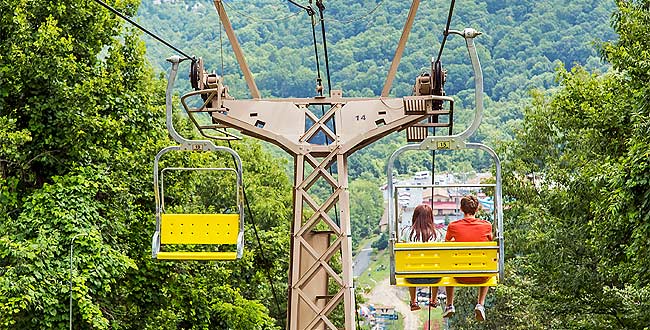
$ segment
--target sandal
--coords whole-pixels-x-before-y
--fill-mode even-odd
[[[430,300],[429,302],[429,306],[433,308],[436,308],[440,306],[439,302],[437,301]]]
[[[421,309],[417,302],[411,302],[410,307],[411,311],[416,311]]]

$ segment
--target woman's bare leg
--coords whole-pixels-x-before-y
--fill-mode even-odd
[[[487,287],[479,287],[478,290],[478,304],[483,305],[484,305],[485,301],[489,288],[489,287],[485,286]]]

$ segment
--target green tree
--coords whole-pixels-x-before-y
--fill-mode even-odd
[[[388,234],[387,232],[383,232],[379,237],[379,239],[378,239],[372,243],[372,248],[379,250],[383,250],[387,248],[388,246]]]
[[[604,75],[591,74],[579,66],[568,72],[560,68],[557,75],[562,86],[550,96],[536,94],[531,108],[526,111],[524,125],[506,154],[506,192],[510,200],[506,219],[508,264],[506,285],[495,290],[493,315],[485,326],[515,328],[644,329],[649,322],[647,310],[649,305],[648,278],[642,275],[648,268],[647,236],[649,232],[647,207],[650,188],[648,177],[648,124],[646,119],[649,114],[648,99],[648,41],[640,37],[648,32],[650,18],[647,1],[629,2],[620,1],[614,19],[614,26],[621,40],[603,45],[603,55],[616,69]],[[513,323],[513,315],[525,318],[530,324]],[[464,322],[463,328],[480,328],[475,324]]]
[[[165,263],[151,260],[149,248],[154,224],[151,176],[154,155],[163,147],[171,144],[164,129],[164,80],[153,79],[153,70],[146,63],[144,45],[132,30],[123,28],[121,21],[92,1],[37,2],[13,0],[0,3],[0,177],[0,329],[64,329],[69,325],[68,297],[72,294],[73,321],[76,328],[119,329],[157,329],[200,328],[273,329],[284,321],[284,304],[263,305],[255,300],[270,301],[273,295],[266,276],[275,281],[277,294],[285,291],[290,217],[290,189],[281,164],[263,152],[259,143],[241,143],[234,146],[244,160],[246,191],[251,205],[246,230],[247,250],[242,260],[230,263]],[[209,202],[225,196],[228,188],[212,196],[199,183],[218,185],[218,180],[200,178],[197,182],[180,180],[173,188]],[[118,9],[132,15],[137,8],[137,1],[117,2]],[[262,247],[256,250],[251,219],[255,217]],[[176,120],[186,136],[193,136],[184,119],[179,116]],[[72,278],[68,259],[73,238],[74,245]],[[230,158],[211,159],[221,164],[229,164]]]
[[[352,232],[352,239],[353,247],[355,249],[360,241],[373,235],[379,230],[379,223],[383,213],[383,198],[379,189],[379,183],[375,180],[367,180],[359,179],[350,183],[350,202],[351,200],[350,212]]]

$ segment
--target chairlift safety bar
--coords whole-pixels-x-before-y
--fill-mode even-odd
[[[460,250],[458,249],[467,250],[483,250],[498,249],[498,246],[452,246],[448,247],[440,246],[430,246],[426,247],[410,248],[405,248],[395,247],[393,251],[402,251],[435,250]]]

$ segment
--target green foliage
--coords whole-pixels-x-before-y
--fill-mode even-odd
[[[566,63],[598,63],[598,55],[588,38],[575,38],[574,35],[597,35],[596,39],[609,40],[615,37],[608,25],[608,18],[614,6],[612,2],[576,1],[567,2],[557,1],[545,2],[525,1],[504,5],[493,5],[494,1],[485,0],[458,3],[452,25],[458,27],[472,26],[484,32],[479,42],[486,72],[486,92],[495,100],[505,99],[513,91],[516,99],[532,87],[548,87],[553,85],[553,75],[549,73],[557,60]],[[305,12],[288,3],[256,0],[252,1],[225,3],[227,11],[263,94],[283,97],[312,95],[316,77],[310,21]],[[365,18],[380,2],[355,2],[332,0],[326,2],[325,13],[333,86],[344,90],[347,96],[378,95],[394,52],[411,2],[384,2]],[[143,3],[138,14],[146,25],[156,28],[156,32],[169,37],[184,49],[191,49],[206,59],[209,66],[221,68],[221,52],[207,51],[205,44],[219,49],[223,39],[223,57],[226,76],[235,93],[243,97],[246,89],[239,80],[240,74],[225,34],[221,34],[212,2],[180,1],[160,4]],[[408,95],[417,74],[430,65],[429,61],[440,44],[448,7],[440,3],[422,3],[394,87],[395,95]],[[447,87],[451,96],[472,86],[464,42],[459,38],[450,38],[442,61],[450,70]],[[169,52],[164,46],[151,42],[154,60],[165,69],[164,59]],[[209,19],[211,24],[202,24]]]
[[[282,164],[263,151],[259,143],[248,141],[234,146],[244,161],[246,192],[252,208],[246,214],[246,251],[243,260],[230,263],[163,263],[151,259],[149,250],[154,225],[151,177],[154,156],[162,148],[171,144],[164,129],[164,80],[154,79],[151,67],[146,64],[144,45],[132,30],[123,28],[121,21],[92,1],[39,2],[11,0],[0,3],[0,192],[0,329],[64,329],[69,323],[68,300],[72,292],[72,319],[75,329],[170,329],[187,328],[274,329],[284,321],[288,260],[291,192]],[[174,178],[169,191],[179,204],[201,201],[193,209],[227,208],[233,191],[227,177]],[[230,157],[209,158],[204,155],[192,155],[192,161],[230,166]],[[121,1],[111,4],[131,15],[137,8],[137,1]],[[186,136],[194,135],[185,119],[179,117],[174,119]],[[71,292],[69,251],[73,238]],[[258,249],[253,227],[254,218],[261,244]],[[268,304],[274,293],[282,298],[278,303]],[[183,157],[170,157],[166,162],[183,161]],[[275,283],[275,293],[271,289],[267,275]]]
[[[508,242],[509,276],[504,287],[497,290],[495,305],[496,320],[490,321],[497,327],[512,323],[512,315],[522,315],[540,328],[609,329],[644,329],[648,323],[647,272],[649,268],[647,238],[650,233],[647,209],[650,196],[648,138],[649,134],[647,118],[650,113],[647,100],[649,80],[648,67],[648,41],[641,37],[646,31],[650,18],[647,2],[618,2],[619,10],[614,16],[614,25],[621,38],[618,42],[603,44],[604,55],[613,65],[616,70],[604,75],[591,74],[579,66],[568,72],[560,68],[557,74],[561,87],[550,97],[538,93],[534,97],[533,106],[526,111],[524,125],[506,154],[506,193],[510,199],[506,220]],[[501,291],[509,295],[508,300],[501,300]],[[513,328],[528,328],[516,322]]]
[[[0,287],[3,327],[31,329],[36,328],[60,328],[68,322],[67,316],[61,308],[67,302],[69,274],[68,248],[73,237],[77,237],[74,243],[75,253],[72,261],[75,269],[72,279],[73,298],[83,321],[89,327],[104,329],[108,327],[109,322],[102,310],[103,301],[125,275],[128,269],[134,269],[136,265],[113,244],[112,235],[121,234],[117,224],[103,216],[102,204],[95,199],[96,193],[107,188],[99,177],[92,178],[91,172],[74,176],[56,177],[52,185],[47,184],[30,195],[24,203],[24,211],[15,219],[3,224],[2,246],[0,255],[4,269],[0,282]],[[35,313],[42,317],[34,317]]]
[[[379,250],[383,250],[387,248],[388,246],[388,242],[389,236],[387,232],[383,232],[376,241],[373,242],[371,246],[375,249]]]
[[[358,179],[350,183],[350,207],[353,249],[356,249],[359,242],[364,239],[369,237],[377,232],[379,228],[379,223],[383,213],[383,198],[381,192],[378,188],[379,184],[376,180],[370,180]]]

